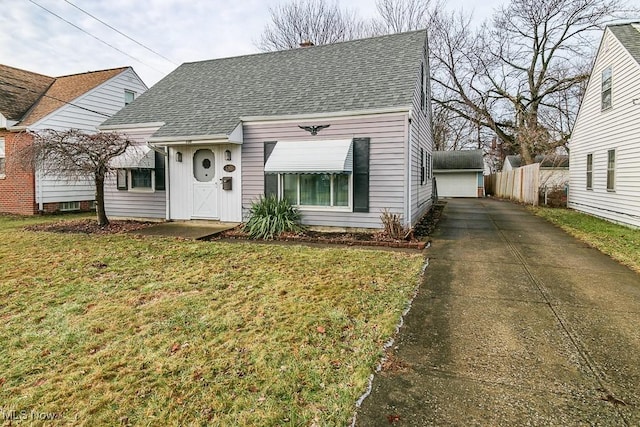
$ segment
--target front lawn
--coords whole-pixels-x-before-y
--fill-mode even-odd
[[[383,344],[391,335],[417,283],[423,255],[397,252],[242,243],[198,242],[119,235],[102,236],[23,231],[23,225],[61,219],[0,216],[0,318],[2,325],[0,332],[0,419],[13,411],[34,418],[53,414],[69,425],[292,425],[345,426],[351,418],[356,400],[365,390],[368,378],[379,360]]]
[[[536,214],[559,226],[569,233],[636,271],[640,272],[640,230],[633,229],[582,213],[568,209],[536,207],[532,209]]]

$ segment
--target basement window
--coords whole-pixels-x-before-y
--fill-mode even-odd
[[[61,202],[60,205],[60,211],[66,212],[71,211],[76,211],[80,210],[80,203],[79,201],[76,201],[72,202]]]

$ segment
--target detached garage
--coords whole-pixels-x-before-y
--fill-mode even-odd
[[[484,165],[482,150],[467,150],[465,151],[435,151],[433,154],[433,172],[436,179],[437,193],[439,197],[484,197],[484,181],[483,177]]]

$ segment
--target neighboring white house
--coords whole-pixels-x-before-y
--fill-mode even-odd
[[[401,216],[405,225],[413,225],[430,209],[432,201],[430,162],[433,143],[426,30],[317,46],[183,64],[125,109],[101,125],[101,130],[117,130],[167,153],[165,164],[161,155],[153,160],[142,151],[127,164],[119,164],[117,174],[105,190],[107,214],[114,217],[163,218],[169,220],[205,219],[238,222],[246,219],[253,202],[266,194],[288,199],[301,210],[303,224],[344,228],[381,228],[380,214],[386,209]]]
[[[484,197],[484,177],[483,179],[484,165],[483,154],[482,150],[465,150],[463,151],[437,151],[433,152],[433,174],[436,180],[437,191],[438,197]]]
[[[19,144],[18,135],[24,131],[81,129],[90,132],[97,132],[97,126],[120,110],[148,89],[131,67],[123,67],[58,77],[49,77],[7,66],[0,65],[0,119],[0,134],[3,154],[9,159]],[[15,168],[10,170],[8,161],[6,173],[0,174],[0,191],[0,206],[0,210],[7,212],[30,214],[40,211],[47,211],[89,209],[95,198],[95,187],[91,179],[83,180],[70,180],[62,176],[44,175],[37,170],[26,175]]]
[[[570,186],[568,204],[570,208],[634,227],[640,227],[640,22],[609,26],[605,29],[582,104],[570,139]]]

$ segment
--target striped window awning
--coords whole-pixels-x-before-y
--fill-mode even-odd
[[[155,168],[155,151],[146,145],[136,145],[134,146],[129,146],[124,153],[112,159],[109,165],[113,168],[122,169],[139,169],[137,168],[151,169]]]
[[[282,173],[351,173],[353,169],[353,145],[351,139],[342,139],[340,140],[320,140],[298,141],[278,141],[265,164],[264,172],[273,174]]]

